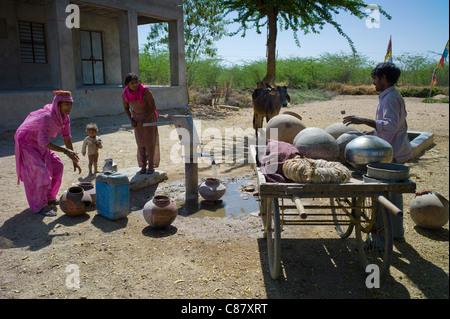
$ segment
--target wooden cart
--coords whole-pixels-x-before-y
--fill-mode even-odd
[[[285,226],[294,225],[325,225],[334,226],[341,238],[348,238],[354,230],[359,254],[364,271],[369,264],[376,264],[379,268],[381,277],[388,272],[392,258],[393,240],[391,221],[391,215],[402,216],[403,212],[389,201],[389,193],[414,193],[416,189],[415,183],[409,180],[400,182],[364,182],[362,175],[354,171],[350,182],[327,184],[277,183],[267,182],[258,165],[254,164],[257,175],[260,204],[260,215],[262,220],[264,235],[267,241],[268,259],[270,273],[273,279],[278,278],[281,268],[281,232]],[[313,199],[326,199],[327,203],[318,205],[303,205],[302,200],[306,198]],[[257,163],[257,154],[255,145],[250,150],[255,163]],[[260,149],[259,154],[264,154]]]

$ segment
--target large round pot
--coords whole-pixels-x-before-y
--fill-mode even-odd
[[[92,205],[95,205],[96,203],[96,190],[94,184],[90,182],[81,182],[77,184],[80,187],[90,195],[92,200]]]
[[[62,194],[59,205],[64,213],[70,216],[75,216],[84,214],[90,210],[92,203],[92,199],[90,195],[79,186],[73,186],[75,187],[70,187],[67,191]]]
[[[319,128],[313,127],[305,128],[305,129],[298,133],[293,142],[293,144],[298,150],[300,155],[308,158],[315,159],[322,159],[330,161],[334,161],[338,158],[339,152],[339,147],[336,140],[328,133],[324,130]]]
[[[306,128],[302,121],[296,117],[289,114],[280,114],[270,119],[267,124],[266,129],[266,139],[272,139],[285,142],[292,144],[294,139],[299,132]],[[275,135],[273,129],[277,129]]]
[[[226,190],[226,186],[220,183],[220,180],[215,178],[207,178],[205,181],[200,184],[198,190],[201,196],[206,200],[212,201],[216,201],[220,199],[224,194]]]
[[[353,131],[357,131],[357,130],[354,126],[350,125],[346,125],[342,123],[335,123],[330,125],[324,130],[331,135],[336,139],[342,135],[342,134]]]
[[[430,229],[438,229],[445,225],[449,220],[449,201],[437,192],[429,192],[427,193],[419,194],[414,197],[410,202],[410,214],[413,221],[420,227]]]
[[[163,228],[168,226],[177,218],[178,210],[175,202],[165,195],[155,195],[152,200],[148,201],[145,205],[143,209],[143,214],[144,218],[149,225],[155,228]]]
[[[364,133],[356,131],[352,131],[350,132],[346,132],[339,136],[336,140],[338,144],[339,148],[339,154],[338,159],[340,162],[345,164],[347,162],[345,158],[345,148],[349,142],[358,137],[364,135]]]
[[[359,136],[348,143],[345,148],[345,159],[355,168],[360,171],[366,171],[367,167],[367,164],[378,163],[388,163],[392,162],[393,154],[392,146],[386,141],[376,136],[368,135]]]

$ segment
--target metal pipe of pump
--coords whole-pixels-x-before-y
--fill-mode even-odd
[[[181,145],[184,145],[185,149],[185,209],[189,212],[193,212],[198,210],[198,157],[197,148],[201,144],[191,116],[189,115],[176,115],[171,117],[172,120],[177,130]]]
[[[201,144],[191,116],[189,115],[172,115],[170,121],[157,122],[153,123],[144,123],[143,126],[160,126],[170,124],[174,124],[177,131],[180,142],[185,148],[185,207],[188,212],[193,212],[198,210],[198,156],[204,156],[205,154],[198,153],[197,149]],[[121,125],[125,128],[132,127],[133,126],[129,125]]]

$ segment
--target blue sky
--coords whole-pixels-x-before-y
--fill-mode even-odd
[[[379,5],[392,16],[391,21],[381,15],[378,28],[367,28],[365,19],[359,19],[347,13],[342,13],[335,15],[335,19],[354,42],[357,51],[375,62],[383,62],[390,36],[392,36],[393,58],[404,53],[426,55],[436,58],[436,62],[439,60],[449,36],[449,0],[373,0],[366,3]],[[279,30],[277,40],[277,53],[279,58],[298,57],[317,57],[323,53],[337,53],[341,52],[350,53],[351,49],[346,39],[339,35],[332,26],[326,25],[320,34],[311,34],[305,35],[301,32],[297,33],[302,47],[298,48],[294,41],[291,30]],[[229,63],[242,63],[265,58],[266,50],[266,34],[265,30],[259,35],[252,29],[247,31],[245,39],[239,35],[223,39],[215,44],[218,49],[218,56]],[[141,28],[139,35],[140,43],[145,42],[146,35],[145,28]],[[236,26],[230,25],[229,30],[235,30]]]

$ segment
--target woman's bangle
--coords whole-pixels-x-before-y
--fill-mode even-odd
[[[68,150],[67,147],[66,149],[65,147],[64,154],[66,154]]]

